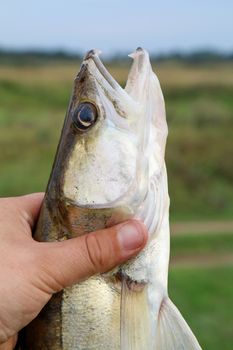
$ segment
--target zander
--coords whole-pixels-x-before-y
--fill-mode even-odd
[[[99,275],[65,289],[53,297],[39,315],[25,330],[26,349],[33,350],[43,349],[56,350],[183,350],[201,349],[193,334],[177,309],[168,297],[167,284],[169,257],[169,201],[166,170],[164,158],[167,130],[164,101],[159,82],[152,70],[148,54],[145,50],[139,48],[131,55],[133,62],[124,90],[112,77],[101,62],[97,50],[90,51],[84,59],[79,73],[75,79],[73,92],[61,136],[61,137],[34,238],[40,241],[57,241],[64,240],[115,224],[133,217],[140,219],[146,224],[149,232],[149,242],[140,254],[126,263],[107,273]]]

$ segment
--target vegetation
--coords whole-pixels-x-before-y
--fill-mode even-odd
[[[203,349],[220,350],[231,350],[233,341],[232,326],[233,326],[232,315],[233,301],[232,297],[233,289],[232,280],[233,270],[233,266],[225,266],[217,267],[210,267],[188,268],[182,267],[171,269],[169,276],[170,288],[170,297],[179,309],[191,327],[198,339]]]
[[[231,282],[233,274],[233,256],[232,252],[233,244],[233,234],[216,233],[213,235],[209,234],[200,234],[186,234],[171,237],[171,263],[169,277],[169,286],[170,296],[190,325],[201,344],[204,349],[216,350],[221,349],[226,350],[231,349],[233,340],[232,328],[233,324],[232,311],[233,303],[232,299],[233,287]]]
[[[212,235],[199,233],[200,234],[185,234],[178,236],[173,235],[171,239],[171,246],[172,258],[181,257],[188,257],[192,256],[195,258],[194,262],[198,262],[198,257],[203,256],[208,257],[208,255],[212,254],[216,257],[222,256],[220,255],[233,252],[233,234],[225,233],[216,233]],[[232,257],[233,259],[233,253]]]
[[[0,48],[0,64],[28,65],[43,64],[53,63],[57,61],[59,62],[64,61],[67,63],[74,61],[81,60],[84,54],[83,53],[71,52],[60,50],[43,50],[45,51],[37,50],[16,50]],[[216,62],[223,62],[232,61],[233,57],[233,52],[227,53],[220,52],[212,50],[198,50],[191,52],[186,53],[178,52],[171,52],[167,54],[157,54],[150,53],[151,58],[152,62],[162,62],[175,60],[181,62],[193,64]],[[123,54],[116,54],[110,57],[108,57],[108,61],[112,63],[122,64],[126,59],[127,53]]]
[[[194,331],[204,349],[208,349],[215,350],[219,349],[230,350],[233,339],[232,328],[233,324],[231,310],[233,306],[232,301],[232,297],[233,289],[231,281],[233,273],[233,255],[231,255],[231,264],[219,264],[221,255],[232,251],[233,239],[233,234],[225,235],[219,232],[219,235],[187,235],[172,237],[171,247],[172,261],[169,277],[170,293],[171,298],[179,308]],[[203,266],[197,262],[203,257],[207,258],[210,253],[215,257],[208,266]],[[184,259],[182,264],[177,266],[175,262],[181,257],[190,257],[190,254],[193,258],[192,265],[186,264]]]

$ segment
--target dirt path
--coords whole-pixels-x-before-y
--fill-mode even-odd
[[[230,254],[228,253],[225,254],[216,252],[217,253],[203,254],[179,255],[172,257],[171,255],[170,268],[199,268],[206,267],[229,266],[233,266],[233,253]],[[233,234],[233,221],[203,221],[201,222],[176,222],[171,224],[171,235],[178,236],[192,234],[196,235],[200,234],[207,234],[211,235],[218,234]]]
[[[211,234],[224,233],[228,233],[233,234],[233,221],[199,221],[197,222],[177,222],[171,223],[171,234],[177,235],[190,234]]]
[[[233,254],[207,254],[203,255],[178,256],[171,258],[170,265],[170,269],[180,267],[186,268],[211,267],[225,266],[228,265],[233,266]]]

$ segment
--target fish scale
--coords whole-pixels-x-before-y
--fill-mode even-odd
[[[95,277],[72,287],[65,289],[62,302],[62,344],[65,349],[79,350],[90,349],[107,349],[108,347],[112,349],[119,349],[120,345],[120,292],[113,287],[102,278],[100,277]]]

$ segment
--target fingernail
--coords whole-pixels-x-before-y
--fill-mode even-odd
[[[141,247],[143,244],[145,240],[145,234],[143,228],[140,224],[140,223],[135,220],[121,225],[118,232],[118,239],[121,246],[124,250],[135,250]]]

